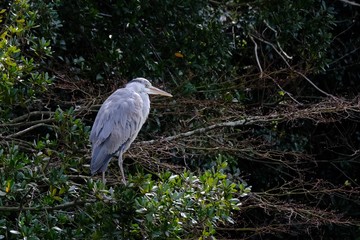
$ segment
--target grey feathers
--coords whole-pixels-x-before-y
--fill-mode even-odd
[[[90,140],[92,144],[92,157],[90,167],[92,175],[102,171],[103,179],[105,183],[105,172],[112,157],[118,153],[118,163],[122,177],[122,181],[125,185],[126,181],[123,169],[123,160],[122,155],[130,146],[135,139],[148,116],[150,109],[150,103],[149,94],[160,95],[172,97],[171,94],[152,86],[150,82],[143,78],[136,78],[128,83],[125,88],[119,89],[107,98],[101,107],[96,117],[90,136]]]
[[[144,122],[147,116],[143,117],[142,115],[143,101],[139,94],[129,89],[123,88],[116,91],[104,102],[99,111],[94,123],[90,136],[90,140],[93,146],[92,160],[91,163],[91,173],[101,172],[105,171],[112,156],[119,151],[123,152],[127,150],[132,142],[136,137]]]

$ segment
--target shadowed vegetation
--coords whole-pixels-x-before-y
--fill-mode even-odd
[[[44,1],[14,0],[0,2],[0,239],[241,239],[357,239],[360,233],[359,139],[359,92],[360,66],[359,7],[355,2],[311,0],[301,1],[282,0],[228,1],[120,1],[66,0]],[[152,108],[148,120],[124,158],[128,185],[122,185],[116,160],[110,163],[106,186],[101,182],[101,175],[91,176],[89,167],[90,157],[89,133],[100,104],[115,90],[134,77],[147,77],[157,86],[175,95],[172,99],[152,98]]]

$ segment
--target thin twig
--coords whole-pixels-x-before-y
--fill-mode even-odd
[[[56,205],[56,206],[36,207],[24,207],[18,206],[14,207],[6,206],[0,206],[0,211],[11,212],[16,212],[25,210],[32,211],[46,211],[61,210],[69,208],[80,205],[83,205],[89,203],[93,203],[97,201],[93,199],[90,200],[78,201],[65,202],[67,203]]]
[[[256,42],[250,34],[250,38],[253,42],[255,46],[254,47],[254,51],[256,59],[260,72],[260,78],[264,77],[263,76],[263,72],[259,59],[257,51],[258,50],[258,46]]]
[[[317,90],[323,94],[336,100],[339,99],[334,96],[324,91],[318,87],[308,78],[302,73],[296,70],[292,69],[294,72],[301,76],[306,80]]]
[[[292,94],[283,89],[279,83],[274,79],[271,77],[270,77],[274,83],[278,86],[278,88],[282,91],[295,102],[300,105],[304,105],[303,104],[296,100],[292,95]]]
[[[266,116],[253,116],[251,117],[247,116],[240,120],[227,122],[223,122],[215,124],[202,128],[200,128],[190,131],[167,137],[155,140],[145,141],[139,142],[134,144],[152,144],[159,141],[162,142],[175,140],[183,137],[187,137],[198,134],[204,133],[217,128],[226,127],[230,127],[245,126],[262,123],[277,121],[281,121],[285,120],[290,121],[295,118],[314,118],[324,113],[335,113],[347,111],[356,111],[358,107],[356,106],[354,107],[344,104],[339,106],[335,105],[311,108],[307,108],[295,111],[288,113],[278,113],[270,114]]]
[[[353,2],[346,0],[339,0],[341,1],[348,4],[355,6],[360,6],[360,4],[355,2]]]
[[[36,128],[44,126],[53,127],[54,127],[54,126],[43,123],[40,123],[36,124],[25,129],[16,133],[6,136],[7,137],[11,138],[16,137],[17,137],[26,133]]]
[[[25,122],[10,123],[6,123],[0,124],[0,127],[22,127],[26,126],[31,125],[42,123],[50,123],[54,121],[54,119],[52,118],[47,118],[49,119],[44,119]]]
[[[324,91],[317,86],[308,78],[305,75],[298,71],[292,68],[291,66],[285,58],[277,48],[271,43],[262,38],[255,35],[250,35],[261,41],[271,46],[276,52],[283,60],[289,69],[296,73],[302,77],[308,82],[317,90],[323,94],[334,99],[338,99],[336,97]]]
[[[35,112],[30,112],[28,113],[13,119],[11,122],[11,123],[15,123],[23,121],[28,119],[33,116],[42,115],[46,115],[50,116],[54,115],[54,112],[50,111],[33,111]]]
[[[289,59],[292,59],[293,57],[288,55],[282,48],[279,42],[279,41],[276,40],[277,45],[279,47],[280,51],[283,55]],[[275,34],[276,39],[278,38],[278,33],[274,28],[269,25],[271,24],[268,24],[268,22],[264,20],[263,22],[265,23],[268,28],[272,30]]]

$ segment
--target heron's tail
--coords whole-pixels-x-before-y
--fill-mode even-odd
[[[102,147],[102,144],[98,146],[94,148],[93,147],[92,157],[90,166],[91,174],[93,175],[99,172],[103,172],[106,171],[108,165],[113,154],[109,154],[107,150],[106,152],[106,149]]]

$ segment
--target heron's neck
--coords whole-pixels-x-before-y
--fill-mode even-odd
[[[149,96],[148,94],[143,92],[144,93],[140,93],[140,95],[143,101],[143,105],[142,112],[144,117],[144,121],[143,119],[144,123],[147,118],[149,114],[150,108],[150,101]]]

